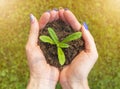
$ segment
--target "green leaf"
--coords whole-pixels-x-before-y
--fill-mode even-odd
[[[41,36],[40,35],[39,39],[44,42],[52,44],[55,44],[53,40],[48,36],[43,36],[45,35]]]
[[[59,42],[58,47],[63,48],[68,48],[70,46],[68,44],[64,43],[60,43]]]
[[[62,89],[62,88],[59,82],[58,82],[55,89]]]
[[[73,40],[75,40],[81,37],[82,35],[82,33],[80,32],[76,32],[72,34],[63,39],[63,41],[61,42],[65,43],[69,42]]]
[[[56,34],[52,28],[48,28],[48,31],[51,37],[56,44],[59,42],[58,39],[57,35]]]
[[[62,65],[65,63],[65,56],[63,50],[59,47],[57,48],[58,54],[59,63]]]

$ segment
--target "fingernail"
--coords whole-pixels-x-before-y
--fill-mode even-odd
[[[33,14],[30,14],[30,22],[33,23],[34,22],[34,18]]]
[[[49,13],[50,13],[50,10],[45,11]]]
[[[83,26],[84,26],[87,31],[88,29],[88,27],[85,21],[83,24]]]
[[[55,8],[52,10],[59,11],[57,10],[59,9]]]
[[[66,10],[70,10],[67,8],[63,9]]]
[[[61,9],[63,9],[63,7],[59,7],[59,11]]]

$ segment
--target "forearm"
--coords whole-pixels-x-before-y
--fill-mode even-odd
[[[56,83],[54,82],[49,81],[47,80],[35,79],[31,78],[27,87],[27,89],[55,89],[55,87]]]

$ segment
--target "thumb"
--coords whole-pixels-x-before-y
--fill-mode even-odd
[[[30,19],[31,25],[30,32],[28,40],[29,44],[31,44],[31,46],[37,45],[39,33],[39,25],[37,20],[36,17],[31,14],[30,15]]]
[[[88,30],[88,28],[86,24],[87,23],[84,23],[84,27],[83,25],[81,29],[83,40],[84,38],[85,44],[85,51],[87,52],[91,52],[92,50],[92,52],[96,50],[96,44],[95,46],[94,40],[92,36]]]

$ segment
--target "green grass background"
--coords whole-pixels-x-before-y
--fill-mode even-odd
[[[88,25],[91,33],[94,37],[97,47],[99,53],[99,57],[98,60],[89,75],[89,85],[91,89],[120,89],[120,36],[120,0],[0,0],[0,89],[24,89],[26,88],[29,77],[29,73],[25,52],[25,46],[28,36],[30,26],[29,19],[29,14],[32,13],[39,19],[42,13],[46,11],[51,9],[60,7],[69,8],[75,15],[81,24],[85,21]]]

